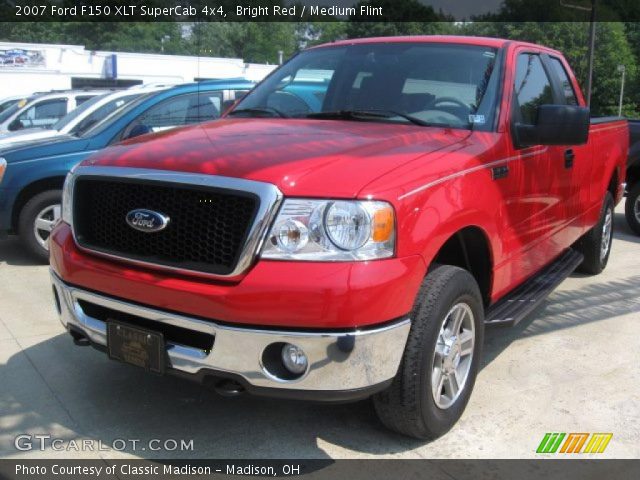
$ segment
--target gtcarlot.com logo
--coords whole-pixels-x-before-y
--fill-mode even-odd
[[[590,454],[603,453],[607,447],[612,437],[613,433],[568,433],[570,434],[555,432],[557,433],[546,433],[538,447],[535,453],[546,453],[577,454],[581,453],[586,454]]]
[[[152,439],[143,441],[139,439],[127,439],[117,438],[110,441],[87,439],[65,439],[53,437],[47,434],[21,434],[14,438],[14,445],[17,450],[24,451],[37,450],[44,451],[48,449],[55,451],[77,452],[86,451],[194,451],[194,441],[181,439]]]

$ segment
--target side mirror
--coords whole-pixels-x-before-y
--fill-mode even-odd
[[[515,143],[519,148],[536,145],[579,145],[587,143],[590,124],[590,110],[586,107],[567,105],[540,105],[537,110],[537,120],[535,125],[515,124]]]
[[[124,136],[122,140],[126,140],[153,132],[152,128],[147,125],[143,124],[137,124],[130,129],[128,133]]]
[[[24,126],[20,120],[19,119],[15,119],[7,127],[9,131],[15,131],[20,130],[24,128]]]

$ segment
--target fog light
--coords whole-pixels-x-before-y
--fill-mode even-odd
[[[291,344],[285,344],[282,349],[281,356],[283,363],[287,370],[294,374],[299,375],[303,374],[307,370],[308,360],[303,350],[296,346]]]

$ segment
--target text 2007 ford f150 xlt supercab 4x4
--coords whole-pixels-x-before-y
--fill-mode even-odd
[[[592,120],[574,76],[560,52],[535,45],[495,39],[454,37],[402,37],[343,41],[306,50],[275,71],[219,121],[124,142],[93,155],[68,176],[64,190],[63,220],[53,231],[50,244],[53,287],[60,318],[77,342],[101,347],[113,359],[210,383],[223,394],[250,393],[318,400],[350,400],[371,396],[383,424],[407,435],[430,439],[447,432],[461,415],[470,396],[480,361],[485,324],[513,324],[527,314],[574,268],[596,275],[606,266],[611,246],[614,205],[621,199],[628,142],[627,122],[617,118]]]

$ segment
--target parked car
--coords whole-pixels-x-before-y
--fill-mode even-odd
[[[19,234],[25,247],[44,262],[48,260],[48,242],[50,231],[60,218],[61,191],[65,176],[74,165],[88,157],[91,153],[123,140],[148,133],[163,131],[178,126],[197,123],[219,117],[224,107],[249,90],[254,84],[243,80],[226,80],[187,84],[169,89],[147,93],[123,107],[77,137],[69,134],[14,145],[0,150],[0,168],[5,176],[0,175],[0,234]]]
[[[25,102],[26,104],[27,97],[23,96],[9,96],[11,97],[7,97],[0,99],[0,113],[1,113],[10,107],[21,102]]]
[[[107,93],[95,96],[62,118],[50,128],[32,128],[0,135],[0,148],[10,147],[11,144],[55,137],[59,135],[67,135],[80,136],[100,121],[115,111],[143,94],[162,90],[167,87],[140,87],[136,86],[129,89]]]
[[[47,93],[39,93],[28,97],[25,102],[18,102],[0,113],[0,134],[38,127],[49,128],[68,113],[84,102],[98,95],[105,93],[105,90],[89,90],[85,91],[66,91]]]
[[[266,78],[219,121],[125,142],[92,155],[69,174],[64,188],[62,219],[50,235],[51,265],[56,307],[75,343],[106,349],[110,357],[160,373],[171,373],[209,384],[224,394],[250,393],[315,400],[353,400],[372,396],[377,414],[388,428],[418,438],[435,438],[451,428],[467,406],[479,367],[485,325],[511,325],[525,317],[575,268],[596,275],[606,267],[611,249],[614,205],[621,200],[628,143],[628,124],[619,118],[591,120],[579,87],[562,53],[540,46],[508,40],[443,36],[345,40],[303,51]],[[331,78],[318,108],[288,93],[300,70],[320,70]]]
[[[629,122],[630,136],[630,145],[627,163],[627,197],[625,207],[625,213],[627,221],[630,227],[636,234],[640,235],[640,120],[632,120]]]

